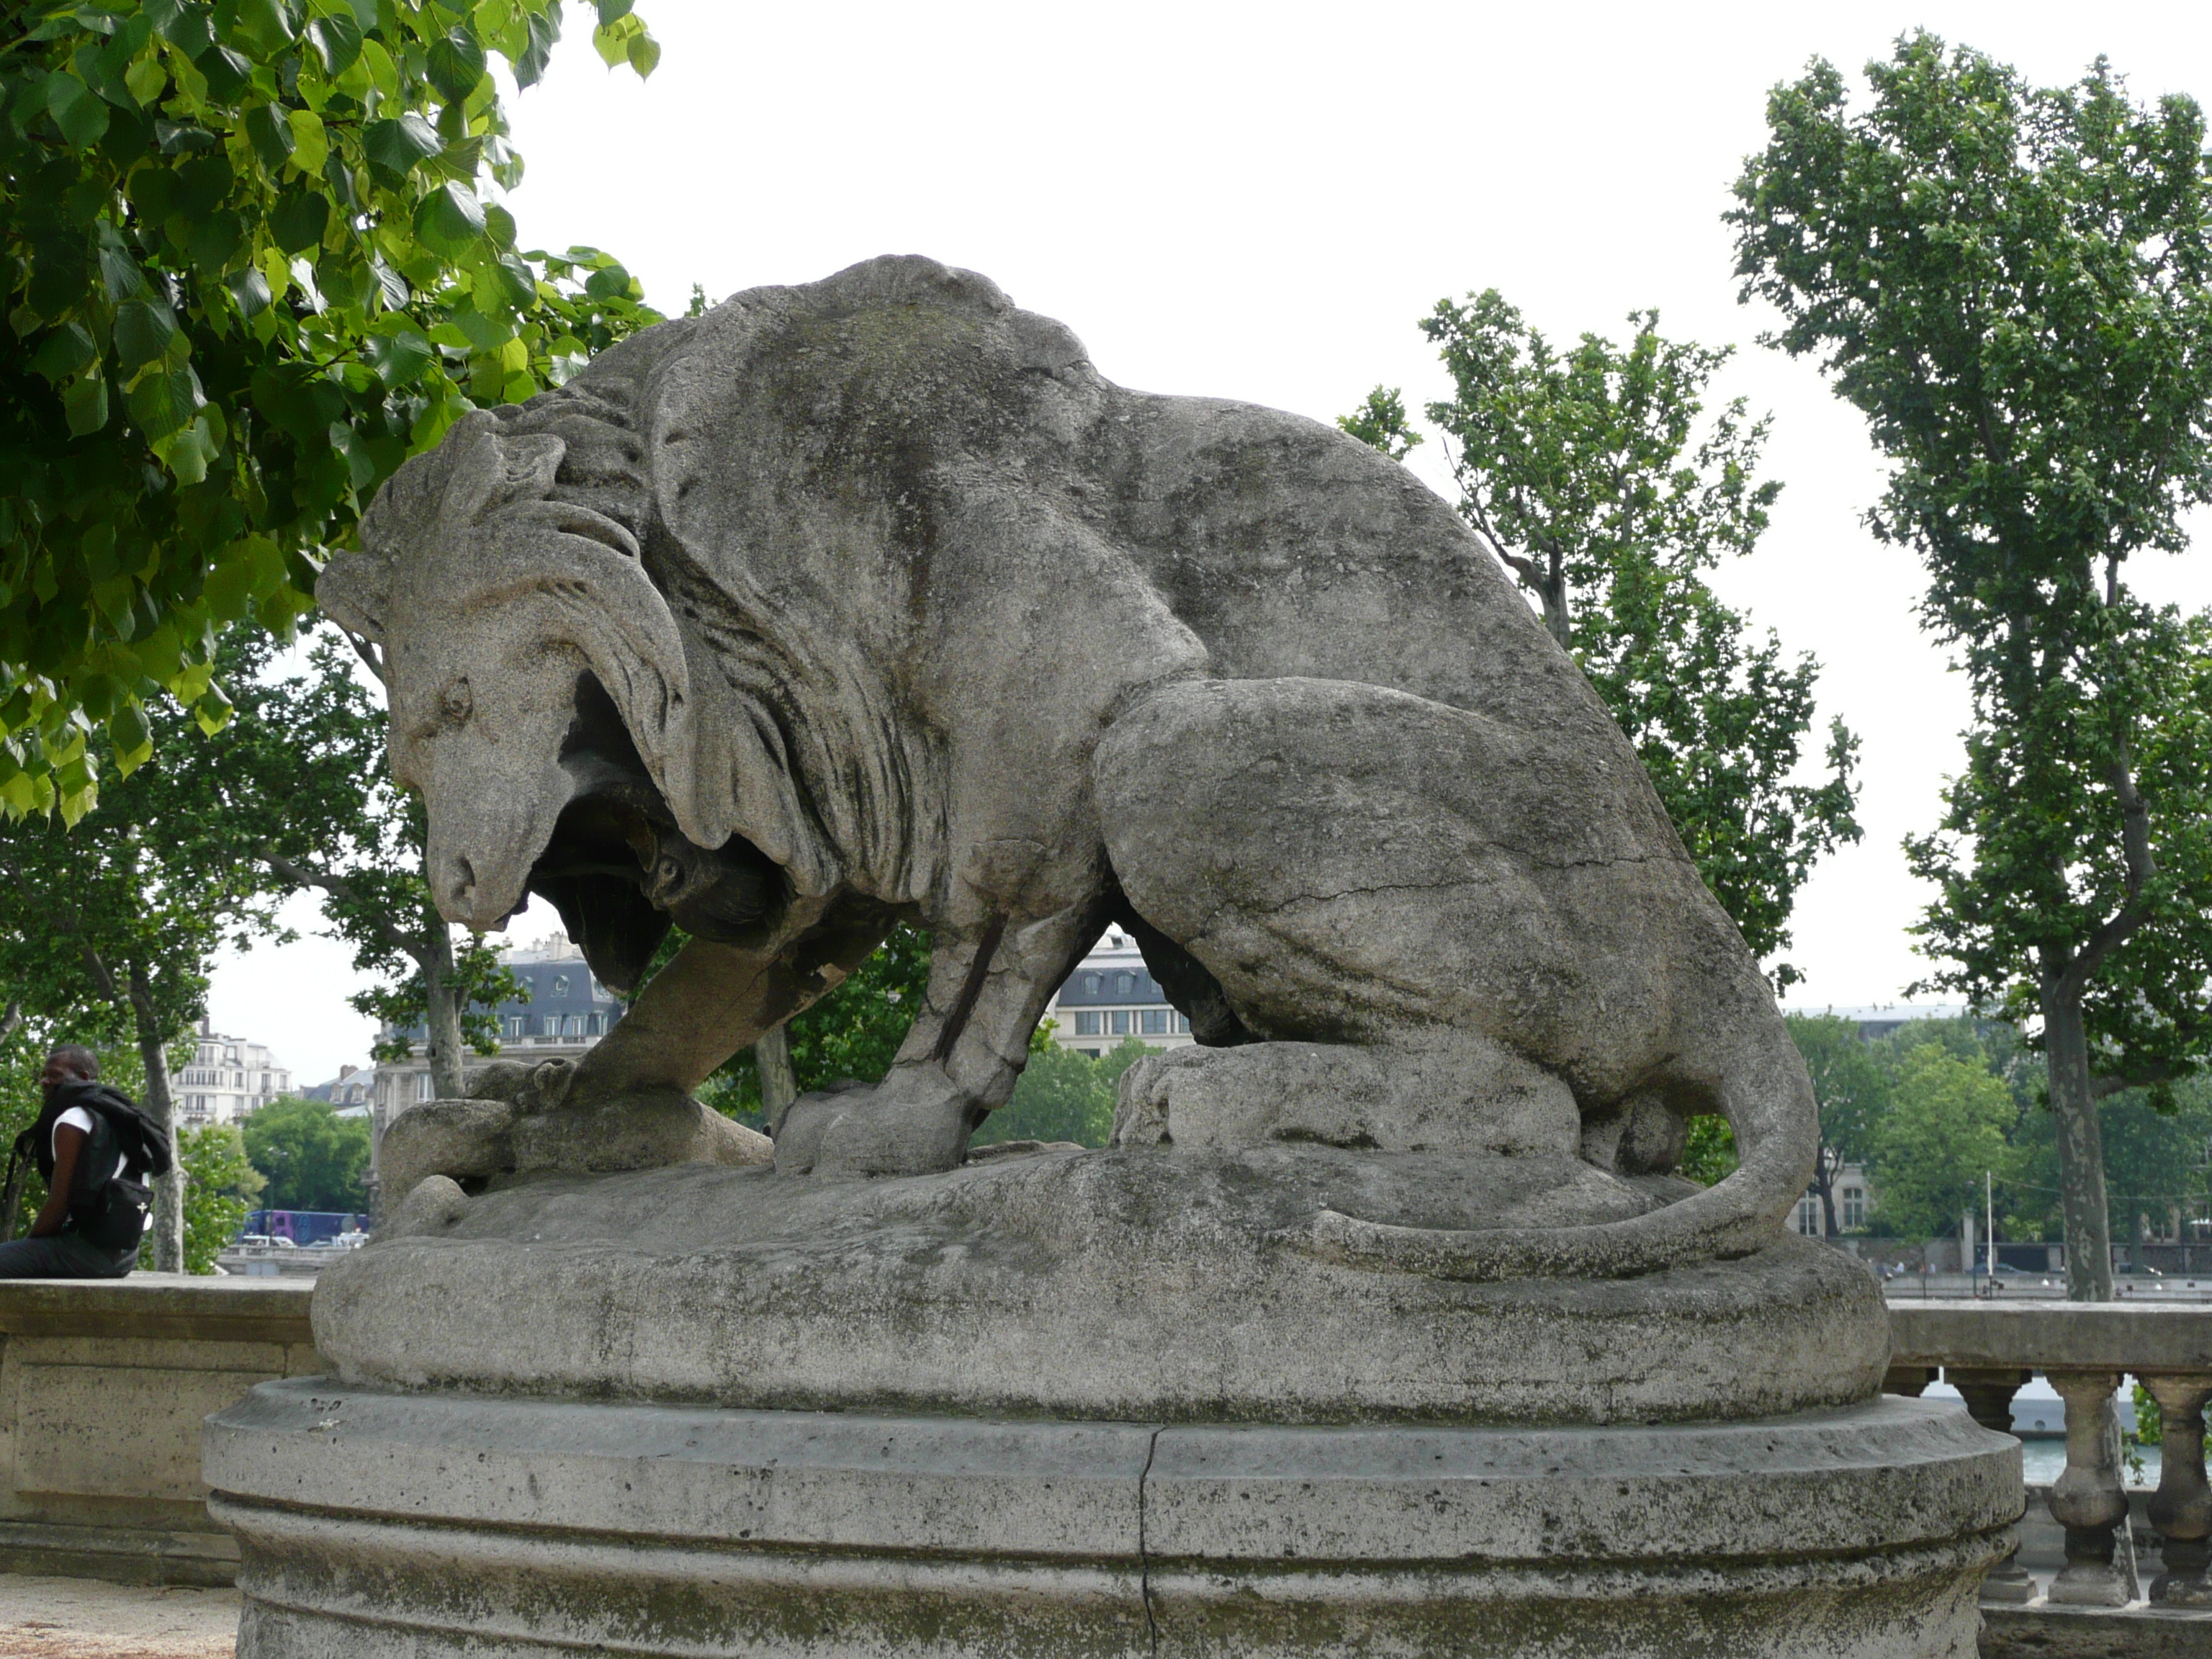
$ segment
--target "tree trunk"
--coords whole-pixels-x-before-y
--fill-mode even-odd
[[[428,1055],[434,1098],[458,1099],[466,1097],[460,1008],[454,986],[455,962],[449,926],[441,918],[430,918],[428,960],[425,969]]]
[[[799,1093],[794,1067],[791,1060],[787,1027],[780,1025],[763,1034],[755,1042],[754,1053],[760,1079],[765,1120],[772,1133],[780,1127],[783,1116]]]
[[[1834,1238],[1840,1235],[1833,1191],[1834,1175],[1840,1161],[1828,1146],[1823,1144],[1817,1148],[1814,1176],[1815,1188],[1820,1200],[1824,1216],[1826,1237]]]
[[[151,1232],[155,1271],[174,1273],[184,1271],[184,1208],[187,1182],[181,1164],[170,1085],[166,1034],[158,1026],[150,983],[143,963],[134,961],[128,966],[128,992],[145,1080],[140,1104],[167,1131],[172,1169],[155,1182]]]
[[[1566,578],[1556,563],[1537,586],[1547,629],[1563,649],[1571,649],[1571,625]]]
[[[2092,1087],[2084,1019],[2078,992],[2071,994],[2046,982],[2042,1000],[2051,1104],[2055,1121],[2067,1259],[2067,1291],[2069,1299],[2091,1303],[2113,1299],[2109,1223],[2102,1157],[2100,1125]]]

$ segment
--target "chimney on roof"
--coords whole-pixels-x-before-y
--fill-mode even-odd
[[[342,1064],[338,1078],[342,1082],[355,1073],[357,1068],[349,1064]]]

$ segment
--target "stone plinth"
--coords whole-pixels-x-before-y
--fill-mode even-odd
[[[606,1176],[536,1176],[398,1223],[324,1273],[314,1304],[318,1343],[337,1376],[355,1385],[781,1408],[905,1411],[1165,1421],[1595,1423],[1755,1418],[1855,1403],[1876,1391],[1887,1362],[1888,1324],[1877,1285],[1860,1263],[1792,1234],[1740,1258],[1617,1279],[1461,1277],[1450,1250],[1482,1217],[1595,1187],[1608,1202],[1650,1203],[1642,1193],[1571,1159],[1473,1160],[1307,1146],[1201,1156],[1140,1151],[1048,1153],[990,1159],[935,1176],[866,1182],[808,1180],[701,1163]],[[1409,1268],[1340,1244],[1328,1218],[1423,1247]]]
[[[214,1510],[240,1537],[246,1604],[240,1653],[258,1659],[454,1659],[585,1650],[635,1655],[1109,1655],[1389,1653],[1472,1655],[1965,1659],[1974,1652],[1979,1575],[2009,1547],[2021,1502],[2018,1443],[1977,1428],[1954,1405],[1894,1399],[1762,1424],[1540,1430],[1449,1427],[1298,1428],[871,1416],[393,1395],[306,1379],[267,1383],[210,1422],[205,1471]]]

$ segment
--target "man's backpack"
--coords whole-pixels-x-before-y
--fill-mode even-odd
[[[169,1137],[163,1126],[115,1088],[96,1084],[74,1087],[62,1106],[85,1109],[95,1126],[78,1161],[69,1203],[70,1218],[77,1235],[102,1249],[118,1251],[136,1246],[142,1236],[151,1200],[150,1181],[167,1173],[173,1165]],[[51,1168],[51,1127],[46,1128],[47,1144],[40,1145],[40,1130],[55,1115],[52,1105],[35,1125],[15,1138],[0,1209],[0,1236],[13,1237],[21,1191],[21,1170],[32,1163],[45,1170]],[[118,1155],[124,1162],[121,1172],[115,1173]]]

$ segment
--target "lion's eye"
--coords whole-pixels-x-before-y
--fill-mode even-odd
[[[441,713],[446,725],[456,726],[465,724],[471,714],[473,706],[472,693],[469,680],[464,676],[454,679],[444,691],[441,702]]]

